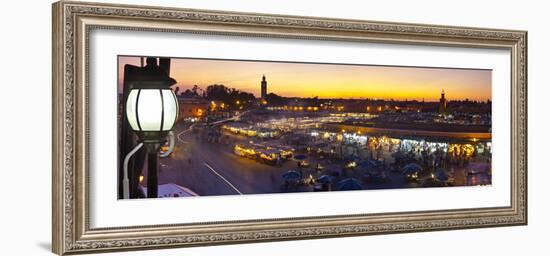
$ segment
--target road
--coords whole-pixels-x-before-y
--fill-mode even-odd
[[[194,126],[198,124],[199,123],[193,123],[193,124],[189,126],[189,127],[178,132],[176,137],[179,142],[182,143],[188,143],[180,136],[183,136],[191,132]],[[217,121],[210,124],[211,125],[216,125],[224,123],[229,121],[233,121],[238,120],[244,115],[249,112],[248,110],[243,112],[242,112],[237,115],[233,116],[233,117]]]
[[[202,142],[190,127],[177,126],[175,131],[178,141],[171,156],[160,160],[161,167],[159,173],[159,184],[169,183],[171,182],[188,188],[200,195],[231,195],[281,192],[282,174],[286,171],[296,167],[295,162],[289,161],[281,167],[274,167],[235,155],[232,148],[233,143],[226,144]]]

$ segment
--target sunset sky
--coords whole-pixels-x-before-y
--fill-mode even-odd
[[[439,99],[441,90],[445,90],[446,98],[452,100],[465,99],[486,101],[491,98],[491,70],[481,70],[430,68],[352,65],[316,64],[247,61],[237,61],[172,58],[171,63],[171,77],[175,79],[181,91],[189,89],[195,84],[204,89],[209,85],[216,84],[223,84],[228,87],[252,93],[259,98],[261,77],[265,74],[268,85],[268,93],[274,93],[286,97],[352,98],[367,98],[434,101]],[[119,72],[118,87],[120,93],[122,86],[123,70],[124,64],[140,65],[140,57],[119,57]]]

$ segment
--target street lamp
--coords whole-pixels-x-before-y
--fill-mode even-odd
[[[166,137],[173,127],[177,119],[178,111],[178,102],[175,94],[165,81],[141,81],[133,84],[133,87],[129,93],[126,103],[126,113],[127,119],[133,131],[138,135],[140,144],[126,157],[125,162],[127,162],[130,156],[138,150],[143,145],[145,145],[147,152],[148,171],[147,176],[147,198],[156,198],[158,194],[158,182],[157,178],[158,160],[158,151],[161,145],[166,142]],[[124,178],[123,182],[125,198],[128,198],[129,190],[127,170],[124,170]]]

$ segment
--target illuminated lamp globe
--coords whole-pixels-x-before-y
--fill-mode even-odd
[[[172,89],[168,87],[160,87],[150,83],[146,83],[148,84],[135,86],[129,93],[126,103],[126,115],[129,123],[132,129],[139,137],[141,142],[148,143],[157,143],[164,142],[167,135],[173,128],[176,121],[179,110],[177,98]]]

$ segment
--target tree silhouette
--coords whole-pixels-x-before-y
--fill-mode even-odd
[[[224,102],[226,105],[233,106],[240,105],[247,106],[253,103],[256,99],[253,94],[237,90],[233,88],[229,88],[224,85],[220,84],[213,84],[215,85],[210,85],[206,88],[205,92],[205,96],[208,100],[212,100]]]
[[[266,95],[266,101],[267,101],[269,105],[276,106],[280,106],[285,105],[287,101],[285,98],[274,93],[270,93]]]

